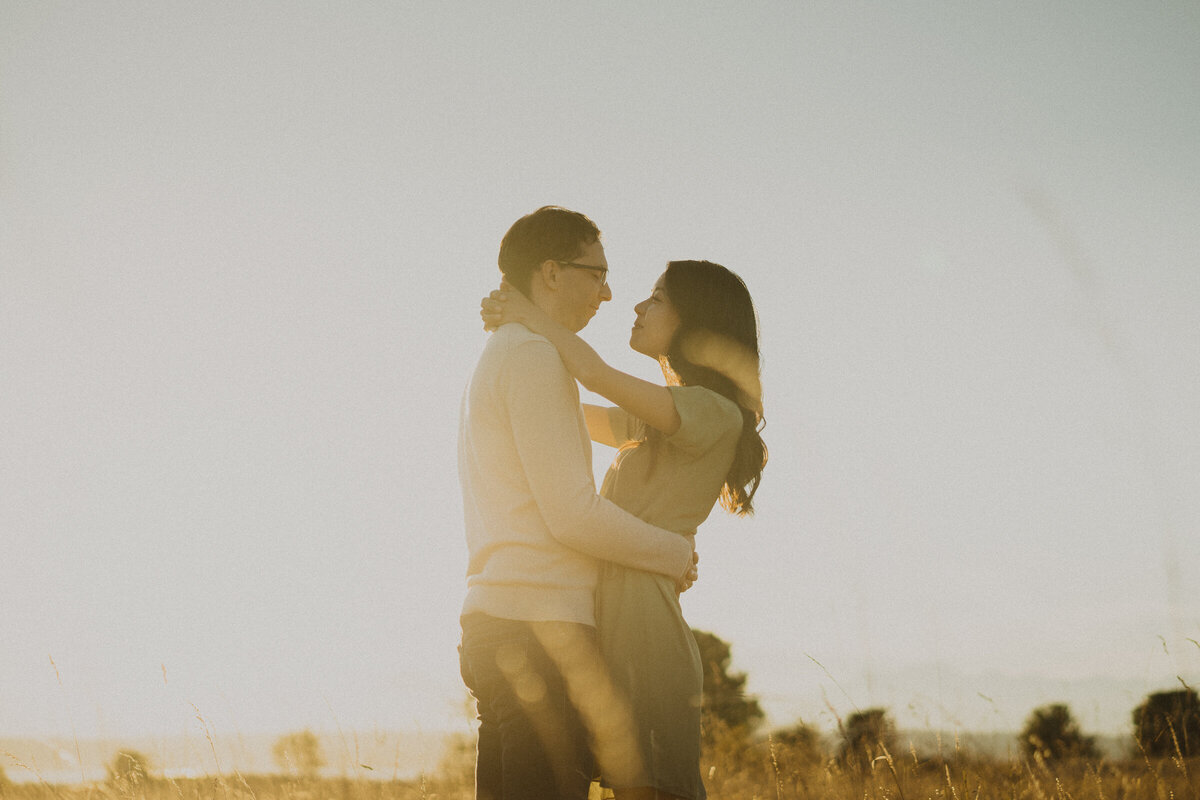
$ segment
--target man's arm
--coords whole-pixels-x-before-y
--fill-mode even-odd
[[[692,565],[693,546],[690,540],[642,521],[596,494],[591,466],[580,437],[578,396],[573,383],[554,348],[548,342],[534,340],[517,345],[508,357],[502,386],[516,448],[537,507],[553,536],[562,543],[590,556],[679,579]]]

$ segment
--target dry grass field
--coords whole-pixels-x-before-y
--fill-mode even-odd
[[[952,746],[942,757],[921,756],[916,753],[888,753],[859,768],[845,767],[805,746],[765,739],[748,745],[732,738],[711,744],[706,755],[706,782],[711,800],[1200,800],[1200,758],[1068,760],[1056,763],[1019,758],[1001,759],[973,756]],[[474,796],[467,771],[450,761],[442,772],[410,781],[381,781],[365,779],[290,779],[277,776],[214,776],[188,780],[154,779],[132,783],[112,781],[80,786],[58,786],[41,783],[0,783],[0,799],[17,800],[468,800]]]
[[[1200,800],[1200,759],[1137,760],[1071,760],[1055,763],[1020,758],[998,759],[955,753],[943,758],[923,758],[911,752],[883,755],[863,769],[850,769],[831,761],[812,761],[807,754],[769,743],[745,750],[739,755],[714,756],[707,781],[710,797],[734,800],[825,798],[839,800]]]

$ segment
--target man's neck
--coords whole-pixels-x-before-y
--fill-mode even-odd
[[[544,292],[540,292],[534,289],[530,298],[532,302],[552,319],[561,325],[574,333],[579,332],[573,328],[573,320],[567,318],[552,296]]]

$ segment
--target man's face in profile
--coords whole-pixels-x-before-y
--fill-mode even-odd
[[[582,330],[595,314],[601,303],[610,300],[612,295],[607,282],[608,265],[602,244],[598,240],[582,247],[578,255],[570,261],[558,262],[561,270],[561,284],[560,307],[563,312],[564,322],[574,333]]]

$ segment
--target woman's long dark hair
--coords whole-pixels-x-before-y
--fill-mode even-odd
[[[739,276],[713,261],[669,261],[663,277],[664,289],[681,322],[668,351],[660,360],[670,383],[703,386],[737,403],[742,413],[743,427],[720,498],[721,506],[731,513],[746,515],[753,513],[752,502],[767,460],[767,449],[760,435],[763,424],[759,370],[758,328],[755,310],[747,288]]]

